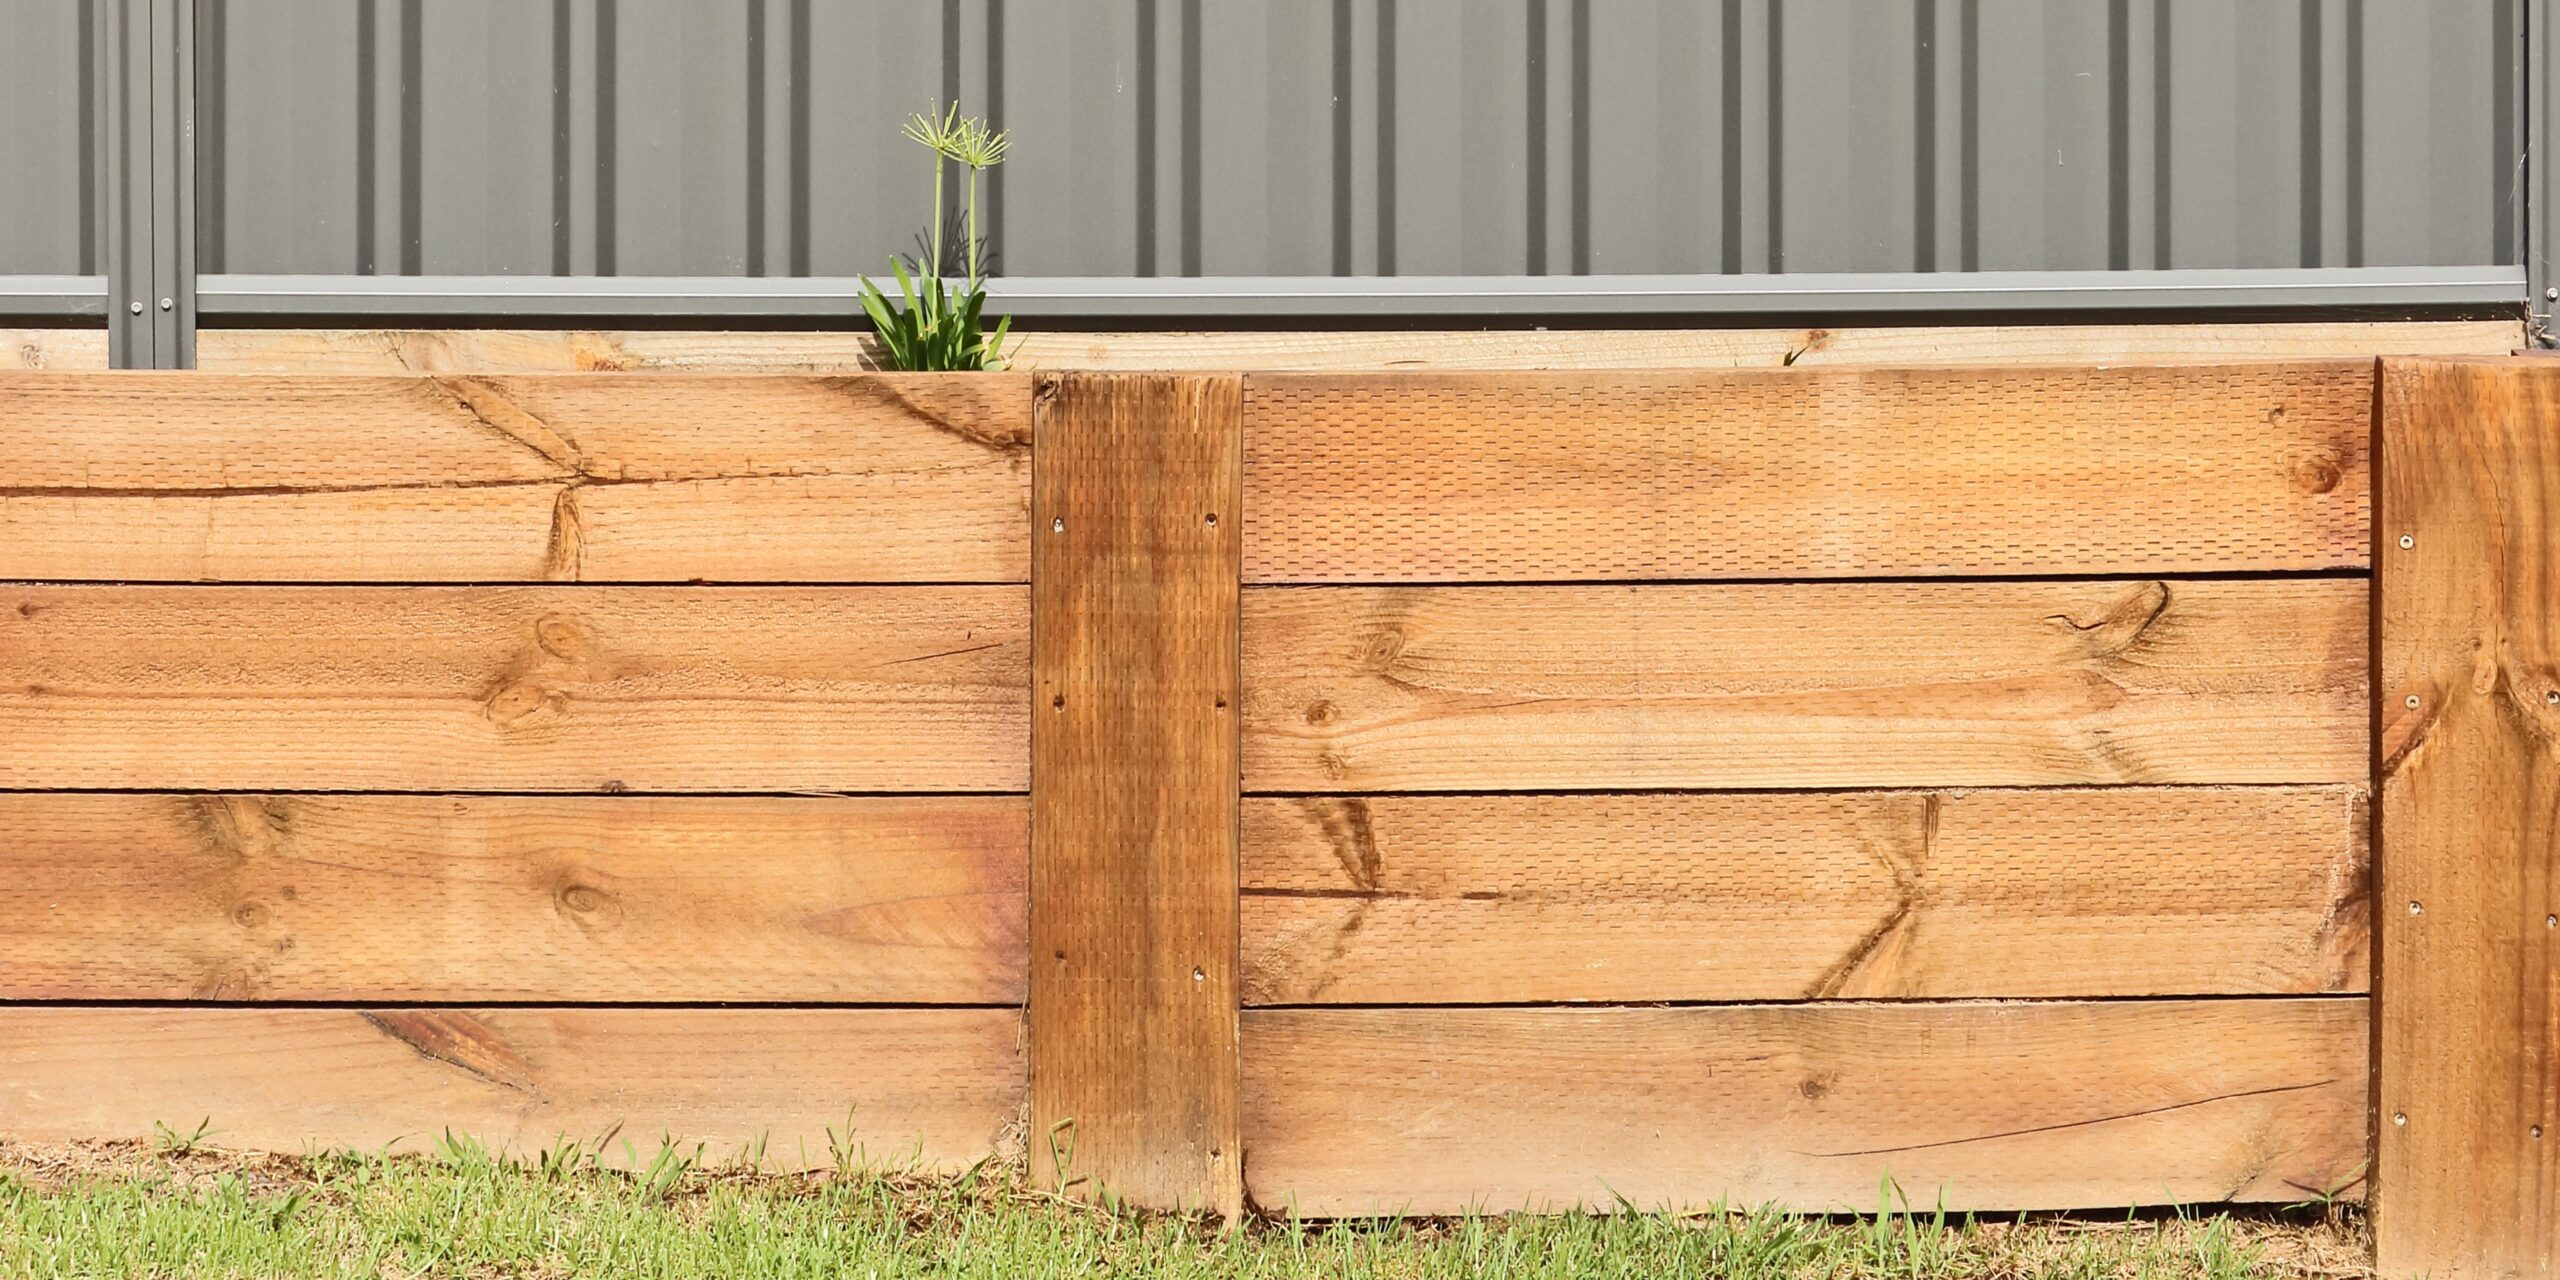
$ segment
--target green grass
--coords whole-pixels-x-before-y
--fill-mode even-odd
[[[1527,1217],[1409,1223],[1257,1224],[1235,1232],[1183,1217],[1116,1214],[1034,1193],[1010,1167],[955,1178],[891,1174],[784,1176],[700,1167],[679,1153],[639,1158],[635,1175],[603,1171],[574,1149],[519,1165],[495,1160],[471,1143],[448,1143],[438,1157],[323,1156],[306,1160],[225,1155],[180,1132],[150,1152],[134,1146],[39,1150],[0,1147],[0,1277],[211,1277],[1043,1277],[1052,1276],[1237,1277],[2064,1277],[2220,1278],[2358,1274],[2358,1227],[2335,1213],[1969,1220],[1925,1214],[1861,1220],[1762,1213]]]

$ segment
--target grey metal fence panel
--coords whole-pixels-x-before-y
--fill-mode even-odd
[[[1424,275],[1533,276],[2499,265],[2524,261],[2525,0],[1269,0],[198,0],[202,269],[233,274],[841,276],[878,270],[922,230],[933,170],[895,131],[899,117],[954,95],[1015,131],[1018,157],[990,182],[984,218],[1002,272],[1017,277]],[[96,0],[0,0],[0,275],[97,272]]]
[[[100,0],[6,0],[0,3],[0,275],[92,276],[100,273],[102,224],[100,172],[102,148],[98,57],[102,34]]]

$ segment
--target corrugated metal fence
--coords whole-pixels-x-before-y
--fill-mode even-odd
[[[2402,276],[2524,289],[2528,38],[2539,0],[1090,0],[0,0],[0,275],[92,277],[104,273],[107,155],[121,135],[105,87],[120,10],[193,4],[194,253],[211,312],[290,289],[257,277],[374,277],[851,277],[912,246],[930,197],[930,165],[894,132],[900,116],[953,97],[1015,131],[1018,157],[991,182],[988,221],[1000,270],[1017,281],[1348,278],[1741,277],[1770,274],[2398,269]],[[1421,291],[1379,279],[1326,297],[1375,300]]]

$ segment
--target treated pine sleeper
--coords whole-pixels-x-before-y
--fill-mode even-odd
[[[1026,784],[1028,595],[1024,587],[734,588],[618,587],[234,587],[0,586],[0,787],[331,790],[1020,791]]]
[[[19,1143],[150,1138],[161,1123],[183,1130],[208,1122],[224,1147],[299,1153],[314,1144],[330,1149],[425,1151],[447,1131],[525,1156],[565,1140],[600,1144],[599,1157],[615,1166],[654,1156],[662,1140],[705,1145],[712,1160],[760,1149],[769,1168],[828,1168],[833,1140],[882,1163],[952,1168],[1017,1146],[1025,1073],[1017,1009],[869,1009],[783,1010],[542,1008],[324,1009],[15,1006],[0,1008],[0,1131]]]
[[[2012,1210],[2227,1201],[2293,1202],[2359,1187],[2365,1159],[2368,1007],[2364,997],[2002,1004],[1832,1004],[1635,1009],[1309,1009],[1245,1011],[1243,1093],[1248,1185],[1255,1204],[1314,1217],[1586,1208],[1699,1209],[1769,1205],[1811,1212],[1874,1212],[1888,1176],[1913,1210]]]
[[[0,999],[128,1000],[1017,1003],[1023,999],[1027,802],[1019,797],[489,797],[8,793],[0,804]]]
[[[2460,1280],[2550,1275],[2560,1269],[2560,487],[2560,368],[2540,361],[2386,364],[2382,400],[2382,562],[2378,569],[2381,844],[2379,1010],[2376,1186],[2373,1219],[2378,1267],[2387,1275]]]
[[[2184,367],[1814,370],[1719,373],[1268,375],[1247,381],[1246,423],[1247,582],[1428,582],[2224,572],[2337,569],[2367,564],[2372,362],[2358,362]]]
[[[1032,1165],[1039,1185],[1158,1209],[1208,1209],[1232,1220],[1242,1211],[1241,1146],[1236,1140],[1238,699],[1237,378],[1075,374],[1044,381],[1036,425],[1041,463],[1035,482],[1035,665],[1029,1030],[1034,1047],[1030,1126],[1057,1154]]]
[[[1047,370],[1331,371],[1367,369],[1640,369],[1922,364],[2119,364],[2507,353],[2525,342],[2520,321],[2496,320],[1724,329],[1381,331],[1015,332],[1013,355],[1017,368]],[[653,370],[841,373],[878,368],[878,346],[866,335],[843,332],[596,330],[334,330],[202,329],[197,340],[200,369],[256,373],[559,372]],[[0,367],[106,367],[103,330],[0,330]]]
[[[1030,382],[1014,375],[398,377],[116,374],[12,375],[0,380],[0,578],[73,580],[1018,582],[1025,580]]]
[[[1243,935],[1246,1001],[1255,1005],[2135,996],[2364,991],[2368,978],[2367,804],[2359,787],[2249,787],[1818,793],[1255,797],[1243,809]]]
[[[2367,584],[2353,579],[1385,588],[1248,588],[1243,603],[1245,788],[1257,792],[1453,790],[1959,786],[2194,783],[2356,783],[2367,777]]]

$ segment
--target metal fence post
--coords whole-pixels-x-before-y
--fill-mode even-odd
[[[195,322],[194,92],[196,0],[112,0],[101,81],[107,122],[106,241],[111,363],[120,368],[181,368],[193,366]]]

